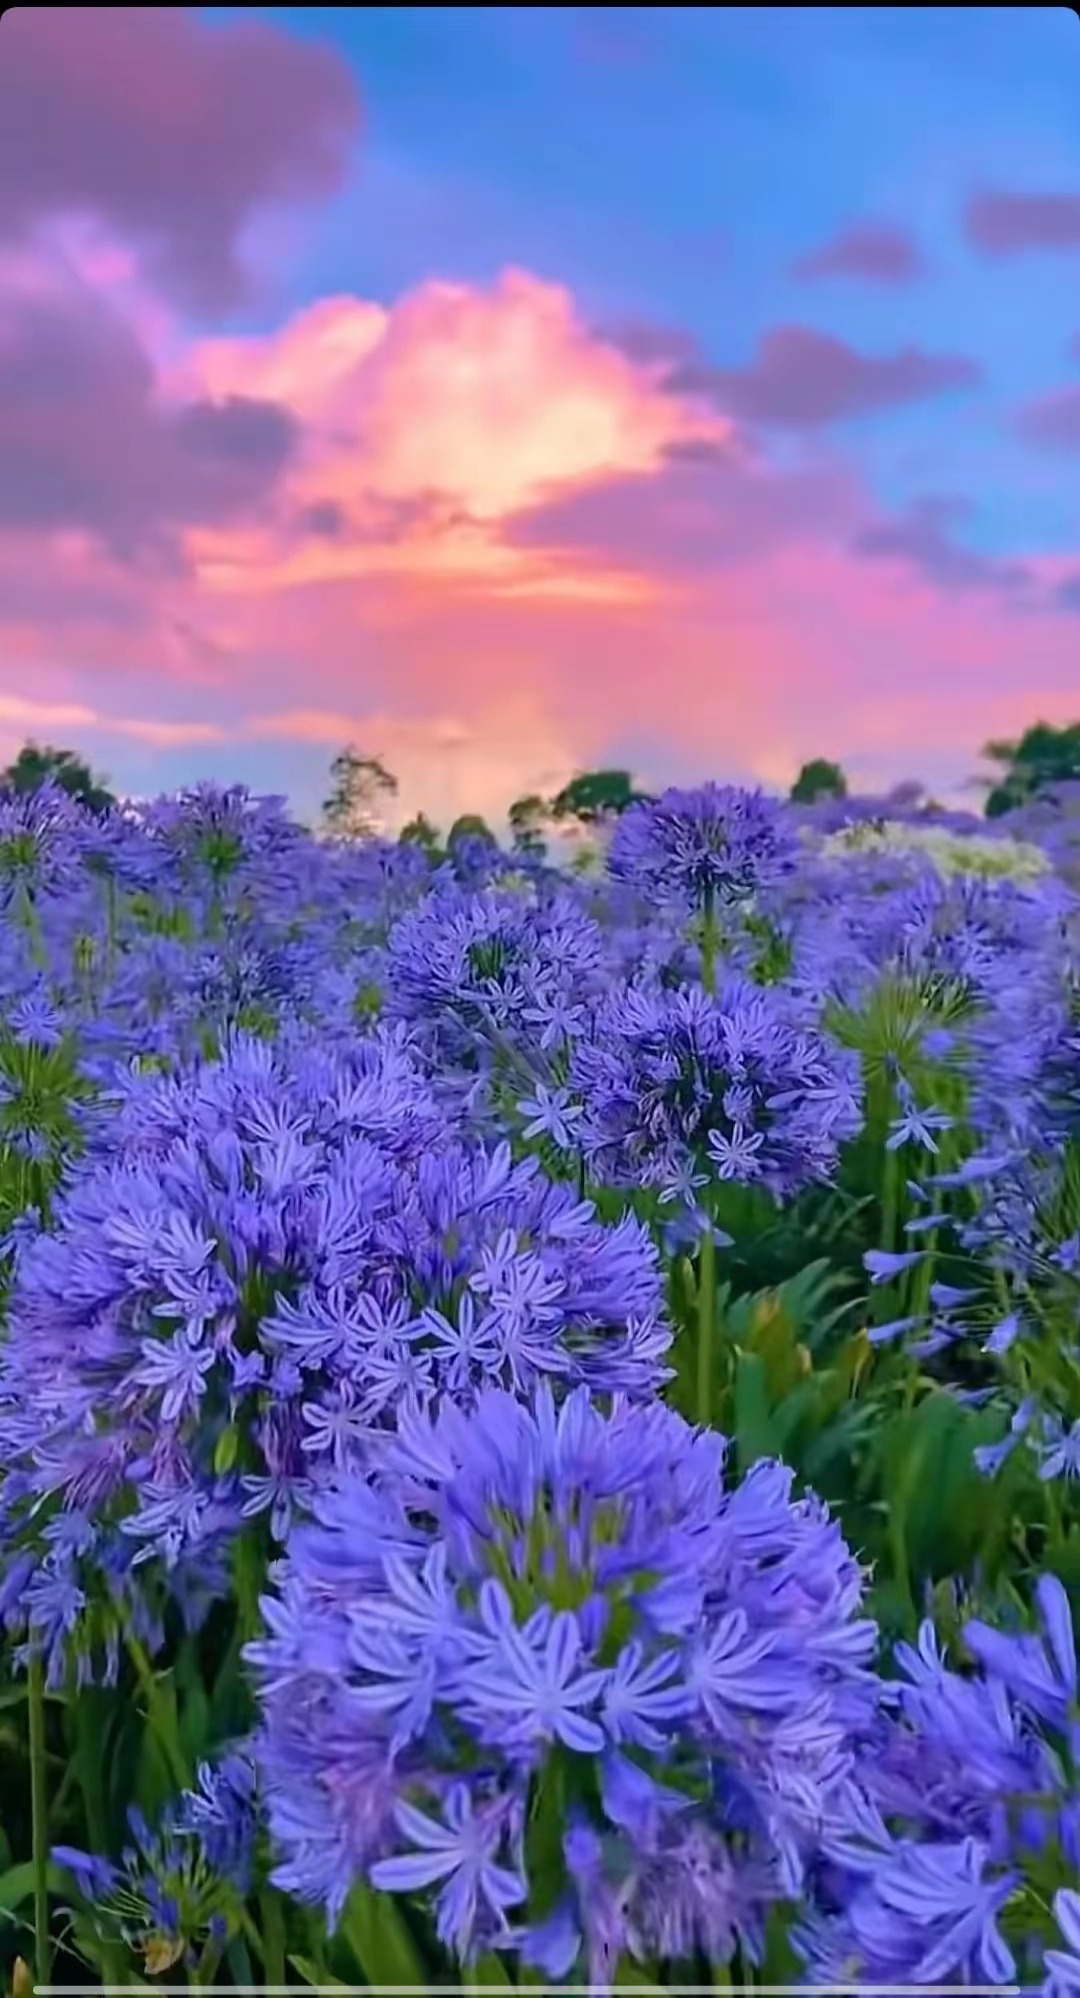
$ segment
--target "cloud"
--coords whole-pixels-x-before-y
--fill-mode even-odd
[[[267,208],[328,197],[343,184],[358,129],[359,108],[350,71],[332,50],[295,38],[256,18],[218,26],[187,7],[86,8],[19,6],[6,9],[0,27],[0,235],[17,240],[54,215],[92,214],[140,249],[153,276],[171,296],[198,310],[233,307],[247,294],[242,238],[249,224]]]
[[[272,488],[295,446],[298,426],[292,414],[276,403],[239,394],[216,400],[200,398],[170,405],[159,397],[153,368],[130,327],[85,286],[73,280],[61,288],[12,289],[0,302],[0,528],[85,529],[126,556],[164,543],[165,532],[185,523],[210,523],[250,513]]]
[[[944,591],[987,590],[1013,594],[1023,590],[1033,581],[1030,569],[1021,562],[988,557],[964,548],[953,539],[948,529],[973,511],[967,501],[930,497],[917,503],[899,518],[879,522],[861,531],[852,543],[855,554],[870,560],[895,561],[908,564]]]
[[[173,394],[219,398],[238,393],[281,399],[303,426],[303,448],[289,477],[290,522],[189,535],[188,548],[201,573],[216,589],[246,588],[253,577],[278,588],[394,572],[462,588],[474,584],[537,593],[603,589],[603,579],[545,563],[504,539],[500,524],[522,510],[590,480],[652,471],[680,443],[722,444],[733,427],[718,411],[682,403],[657,377],[657,371],[585,325],[566,289],[510,268],[489,286],[427,282],[388,309],[343,296],[298,313],[272,336],[200,342],[171,382]]]
[[[988,258],[1003,259],[1031,252],[1080,250],[1080,194],[1058,193],[1029,194],[985,191],[972,196],[963,215],[968,242]]]
[[[868,282],[894,286],[910,282],[921,276],[925,267],[920,248],[909,231],[888,224],[866,223],[853,225],[817,250],[802,258],[794,267],[793,275],[800,280],[809,281],[833,277],[861,279]]]
[[[515,270],[486,285],[427,283],[390,306],[340,295],[257,337],[196,340],[177,357],[155,350],[83,282],[12,285],[0,356],[22,372],[24,413],[58,398],[54,448],[76,448],[78,520],[10,523],[0,535],[0,639],[7,681],[70,714],[60,739],[80,736],[135,788],[231,769],[314,810],[332,752],[351,735],[399,772],[403,814],[422,806],[444,822],[470,806],[494,818],[515,794],[556,789],[576,767],[628,762],[658,781],[717,773],[775,782],[815,753],[908,775],[932,729],[935,785],[967,770],[979,740],[1023,725],[1030,704],[1064,715],[1075,686],[1076,618],[1048,594],[1067,574],[1043,575],[1021,631],[1008,597],[962,588],[930,559],[871,562],[850,545],[881,522],[851,464],[809,427],[771,448],[743,433],[725,401],[672,388],[671,371],[698,358],[675,336],[637,351],[588,325],[567,289]],[[132,479],[179,555],[173,564],[145,560],[124,481]],[[275,453],[246,404],[284,411],[292,443],[274,476]],[[221,477],[191,525],[192,459]],[[1041,666],[1037,689],[1017,681],[1018,638]],[[15,340],[32,308],[57,345]],[[254,480],[246,504],[234,503],[236,464]],[[948,541],[956,521],[941,513],[928,524]],[[50,393],[29,394],[37,364]]]
[[[704,395],[737,418],[770,426],[810,430],[908,405],[938,395],[977,386],[983,376],[977,363],[965,357],[930,354],[911,346],[889,356],[862,356],[840,339],[798,326],[782,326],[771,331],[763,338],[756,361],[747,369],[724,369],[699,363],[676,364],[665,378],[670,391],[683,396]]]
[[[60,738],[87,733],[132,739],[158,749],[171,749],[224,741],[226,732],[211,723],[107,715],[84,703],[31,700],[0,693],[0,744],[4,745],[5,761],[8,747],[28,739],[56,741]]]
[[[1062,579],[1057,588],[1056,599],[1059,608],[1068,613],[1080,614],[1080,569],[1076,572]]]
[[[1027,442],[1041,449],[1070,454],[1080,454],[1080,387],[1069,387],[1034,401],[1021,411],[1017,424],[1018,433]]]
[[[821,538],[841,539],[855,529],[867,506],[857,482],[848,470],[829,463],[781,470],[745,450],[691,441],[671,448],[664,466],[650,474],[592,482],[513,517],[503,531],[513,545],[543,548],[571,557],[586,554],[603,564],[624,565],[645,575],[718,574],[734,563],[763,562],[782,545]]]

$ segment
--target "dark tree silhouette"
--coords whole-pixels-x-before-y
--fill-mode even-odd
[[[816,758],[803,765],[790,791],[790,801],[799,804],[811,804],[820,799],[844,799],[847,795],[847,782],[842,768],[836,763],[824,758]]]
[[[621,770],[603,770],[576,775],[551,801],[550,812],[554,821],[576,820],[583,825],[594,825],[612,816],[617,816],[634,804],[647,801],[647,794],[635,790],[629,771]]]
[[[987,817],[998,817],[1031,801],[1042,792],[1059,785],[1080,780],[1080,721],[1059,727],[1040,721],[1029,727],[1017,742],[997,740],[984,746],[983,755],[1001,766],[1004,774],[996,784],[991,782],[985,808]]]
[[[481,816],[473,814],[465,814],[458,817],[451,827],[447,837],[448,850],[464,839],[480,839],[493,846],[498,843],[486,822]]]
[[[0,790],[25,794],[35,792],[51,779],[70,796],[95,813],[104,813],[116,804],[116,798],[94,774],[90,766],[71,751],[28,741],[13,761],[0,775]]]
[[[323,822],[328,831],[339,838],[360,839],[373,837],[380,829],[382,805],[397,794],[398,783],[379,758],[362,756],[355,746],[350,745],[335,758],[331,768],[332,788],[323,805]]]
[[[511,842],[514,853],[542,861],[547,851],[544,830],[550,818],[550,805],[537,794],[531,794],[510,804],[507,817],[511,835]]]

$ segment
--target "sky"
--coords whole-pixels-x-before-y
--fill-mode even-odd
[[[985,741],[1080,715],[1080,18],[1068,7],[377,7],[76,9],[11,6],[0,17],[0,761],[30,737],[79,750],[126,795],[145,796],[210,777],[287,795],[301,816],[316,814],[332,757],[349,741],[396,773],[399,815],[500,817],[514,797],[554,791],[579,769],[626,766],[648,786],[709,778],[786,787],[807,758],[835,757],[861,789],[919,776],[939,797],[971,801]]]

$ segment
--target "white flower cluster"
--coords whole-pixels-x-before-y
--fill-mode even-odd
[[[974,874],[982,877],[1026,881],[1050,872],[1051,860],[1040,847],[1009,838],[954,834],[942,828],[887,821],[872,825],[851,825],[824,838],[820,852],[831,860],[853,854],[880,853],[896,855],[925,854],[941,875]]]

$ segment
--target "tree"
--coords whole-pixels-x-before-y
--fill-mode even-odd
[[[322,807],[324,825],[331,834],[339,838],[361,840],[380,836],[385,829],[381,807],[398,793],[398,783],[379,758],[361,756],[355,746],[350,745],[335,758],[331,766],[332,788]]]
[[[115,796],[95,776],[89,765],[71,751],[31,742],[26,743],[12,763],[0,775],[0,789],[25,794],[35,792],[51,779],[70,796],[95,813],[104,813],[116,804]]]
[[[621,770],[602,770],[578,774],[551,800],[550,813],[555,822],[576,821],[582,825],[593,826],[622,813],[634,804],[648,801],[647,796],[634,788],[629,771]]]
[[[547,849],[543,830],[550,816],[550,806],[537,794],[531,794],[509,805],[508,820],[513,851],[521,857],[543,860]]]
[[[465,814],[458,817],[451,826],[447,838],[447,846],[450,850],[458,843],[465,840],[481,840],[492,846],[498,845],[494,836],[483,817],[473,814]]]
[[[1004,775],[996,784],[991,780],[985,808],[987,817],[996,817],[1029,802],[1041,793],[1058,785],[1080,780],[1080,721],[1059,727],[1041,721],[1028,728],[1018,742],[999,740],[988,743],[983,750],[983,756],[1003,767]]]
[[[790,791],[790,801],[799,804],[809,805],[820,799],[844,799],[847,795],[847,782],[842,768],[836,763],[824,758],[816,758],[803,765]]]
[[[400,830],[399,840],[404,843],[416,844],[421,847],[433,858],[441,855],[440,837],[438,830],[425,814],[421,811]]]

